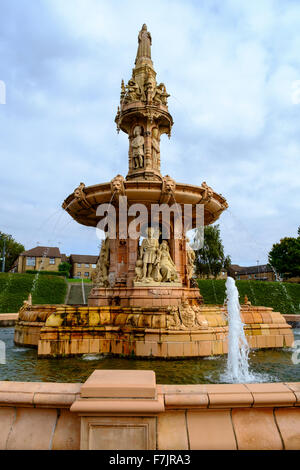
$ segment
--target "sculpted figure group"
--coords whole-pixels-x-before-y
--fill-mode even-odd
[[[109,239],[107,236],[106,238],[102,243],[99,259],[95,270],[92,275],[92,280],[94,285],[108,287],[109,283],[109,278],[108,278],[110,262],[110,258]]]
[[[147,104],[161,105],[167,106],[168,102],[169,95],[166,90],[166,87],[164,83],[157,84],[152,82],[152,81],[149,77],[142,89],[135,80],[131,78],[126,86],[122,81],[121,88],[121,105],[137,101],[143,101]]]
[[[145,238],[139,248],[139,252],[135,270],[135,281],[138,281],[147,283],[155,281],[156,282],[178,282],[178,276],[176,267],[170,255],[168,242],[164,239],[160,245],[158,240],[155,236],[155,232],[153,228],[148,228],[148,238]]]
[[[168,308],[167,323],[167,329],[178,330],[186,330],[204,328],[208,328],[208,323],[205,316],[201,310],[200,305],[190,305],[187,299],[182,299],[182,302],[180,306],[173,306]]]

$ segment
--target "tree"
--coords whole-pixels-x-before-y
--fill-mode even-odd
[[[3,253],[4,243],[5,245],[5,271],[8,272],[12,267],[14,263],[17,259],[18,257],[25,249],[23,245],[15,241],[13,237],[11,235],[0,232],[0,248],[1,258],[3,257]],[[2,269],[2,261],[1,259],[0,266],[0,272]]]
[[[286,237],[281,239],[279,243],[273,245],[268,257],[269,262],[281,276],[287,278],[300,276],[300,226],[298,229],[298,238]]]
[[[208,226],[204,228],[204,239],[203,248],[195,251],[196,255],[195,266],[196,264],[196,273],[199,275],[206,275],[208,279],[212,275],[216,278],[223,268],[228,269],[231,263],[231,260],[229,256],[225,256],[224,249],[222,241],[220,237],[220,228],[218,224],[213,226]]]
[[[68,273],[68,277],[70,276],[71,264],[67,262],[63,262],[61,263],[60,263],[58,268],[59,270],[59,272],[66,272]]]

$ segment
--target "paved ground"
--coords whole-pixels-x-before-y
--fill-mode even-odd
[[[82,287],[81,283],[69,283],[67,295],[65,303],[68,305],[78,305],[87,304],[87,300],[91,289],[92,289],[92,285],[90,284],[84,284],[85,300],[83,297]]]

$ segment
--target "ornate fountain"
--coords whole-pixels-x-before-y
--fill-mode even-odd
[[[116,118],[117,130],[125,132],[129,138],[129,169],[126,178],[118,174],[109,182],[86,187],[83,183],[64,201],[63,207],[77,223],[104,229],[105,234],[87,306],[58,306],[54,312],[50,310],[45,324],[39,326],[39,339],[37,343],[39,356],[59,356],[89,353],[97,353],[130,356],[167,358],[207,356],[227,353],[227,327],[226,306],[205,306],[198,288],[193,278],[195,254],[188,242],[187,231],[197,227],[198,207],[202,208],[203,224],[208,225],[216,221],[228,205],[224,197],[216,192],[204,182],[199,186],[180,183],[169,176],[162,176],[160,170],[160,139],[163,134],[171,135],[173,120],[168,109],[168,94],[164,83],[158,83],[151,58],[151,36],[144,24],[138,36],[138,49],[132,76],[127,85],[122,80],[120,103]],[[268,308],[245,305],[242,309],[245,330],[250,347],[277,347],[290,346],[293,340],[291,329],[280,313],[274,312]],[[29,337],[26,315],[24,311],[16,328],[15,343],[26,344],[24,333]],[[168,208],[170,216],[168,224],[158,210],[153,218],[153,207]],[[140,229],[140,237],[132,237],[132,227]],[[185,223],[186,207],[190,208],[189,225]],[[137,213],[144,211],[144,216],[136,220]],[[185,229],[178,235],[178,224]]]

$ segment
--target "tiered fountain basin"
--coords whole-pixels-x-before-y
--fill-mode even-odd
[[[112,190],[111,182],[107,182],[87,187],[84,188],[84,200],[79,198],[75,193],[76,191],[67,197],[63,204],[63,207],[75,221],[83,225],[96,227],[101,217],[96,214],[98,206],[102,204],[114,202],[114,194]],[[208,225],[214,223],[228,206],[225,198],[221,195],[209,188],[211,192],[208,198],[206,187],[186,184],[176,182],[176,187],[172,195],[171,204],[177,203],[181,205],[188,204],[195,205],[200,204],[204,204],[204,225]],[[124,180],[124,194],[127,198],[129,208],[132,204],[144,204],[147,208],[151,208],[151,204],[159,204],[163,202],[163,181],[156,181],[152,180],[130,181]],[[195,217],[195,212],[192,216]]]
[[[56,309],[60,307],[60,305],[31,305],[24,309],[24,307],[21,308],[18,315],[18,320],[15,326],[15,331],[14,340],[16,345],[26,346],[31,347],[37,347],[40,335],[40,331],[45,325],[47,318],[52,314],[56,312]]]
[[[210,306],[202,305],[198,307],[194,326],[185,326],[182,321],[175,325],[173,314],[164,307],[130,307],[126,308],[109,306],[103,307],[62,306],[34,306],[22,313],[15,329],[15,341],[17,345],[37,347],[39,357],[64,357],[88,354],[99,354],[135,358],[159,358],[163,359],[190,358],[221,355],[228,353],[228,324],[226,307],[216,305]],[[241,305],[241,315],[246,335],[250,348],[278,348],[291,347],[294,340],[292,329],[279,312],[275,312],[270,308]]]

